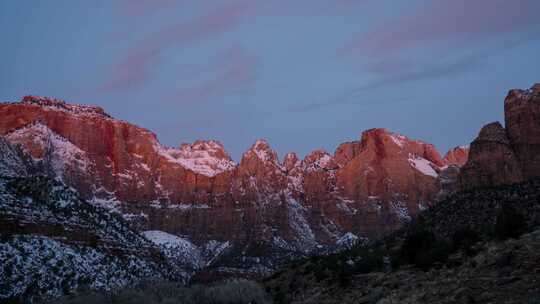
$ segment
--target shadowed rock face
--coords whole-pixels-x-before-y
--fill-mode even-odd
[[[95,202],[114,205],[147,230],[160,230],[190,238],[195,244],[203,244],[210,240],[231,241],[237,249],[263,242],[277,248],[307,252],[321,245],[332,245],[348,231],[361,236],[375,237],[391,231],[416,214],[420,209],[434,203],[441,188],[439,174],[446,165],[462,163],[466,153],[457,150],[444,160],[432,145],[381,129],[374,129],[363,132],[360,140],[341,144],[333,155],[322,150],[316,150],[301,160],[293,153],[287,154],[282,163],[278,155],[265,140],[259,140],[245,152],[239,164],[234,163],[218,141],[201,141],[172,148],[161,145],[154,134],[147,130],[109,116],[101,108],[68,104],[59,100],[27,95],[21,102],[0,104],[0,134],[11,143],[18,144],[36,160],[45,165],[54,174],[79,191],[84,198]]]
[[[469,161],[462,167],[460,179],[461,188],[466,189],[470,189],[478,187],[485,187],[503,184],[511,184],[522,180],[521,170],[517,159],[504,129],[500,123],[496,122],[487,125],[482,128],[479,135],[471,144],[471,152],[469,156]]]
[[[505,124],[508,137],[519,161],[521,167],[523,178],[527,179],[540,176],[540,84],[536,84],[530,90],[514,90],[510,91],[505,101]]]
[[[498,122],[488,124],[483,127],[478,136],[471,145],[468,161],[462,168],[460,176],[460,188],[465,189],[516,183],[540,176],[540,85],[536,84],[530,90],[511,90],[506,98],[504,104],[506,129]]]

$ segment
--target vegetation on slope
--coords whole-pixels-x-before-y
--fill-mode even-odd
[[[270,298],[258,284],[252,281],[242,280],[234,280],[210,285],[202,285],[184,286],[178,283],[166,282],[143,283],[135,287],[127,288],[114,292],[109,293],[101,292],[82,292],[75,296],[65,297],[48,304],[129,304],[156,304],[160,303],[167,304],[255,304],[264,304],[271,303]]]
[[[289,265],[265,280],[264,284],[277,303],[350,303],[389,303],[474,303],[490,301],[508,301],[513,304],[540,298],[540,289],[535,282],[540,278],[540,251],[535,246],[540,246],[540,222],[540,180],[533,180],[525,183],[501,187],[480,189],[456,194],[425,212],[406,227],[384,239],[371,244],[328,256],[311,258]],[[509,295],[518,292],[513,301]]]

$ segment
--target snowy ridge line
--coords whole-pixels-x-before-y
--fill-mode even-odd
[[[25,97],[19,102],[23,104],[35,105],[39,106],[45,109],[50,109],[63,111],[80,115],[94,115],[107,118],[113,118],[104,111],[101,107],[89,105],[79,104],[75,104],[67,103],[63,100],[40,96],[30,95]]]
[[[179,164],[181,166],[194,172],[210,177],[212,177],[218,174],[235,169],[237,165],[224,151],[223,146],[216,141],[198,141],[192,144],[184,144],[179,148],[174,148],[163,145],[156,140],[154,143],[154,148],[157,153],[162,156],[171,163]],[[218,155],[221,151],[224,155],[221,157]]]

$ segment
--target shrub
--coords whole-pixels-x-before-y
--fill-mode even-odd
[[[186,304],[262,304],[271,303],[264,290],[256,282],[245,280],[234,280],[206,286],[198,285],[188,287],[172,282],[148,282],[134,288],[127,288],[110,294],[102,292],[83,292],[71,297],[67,297],[60,299],[53,303],[82,304],[156,304],[167,304],[171,303]]]
[[[508,205],[503,204],[497,214],[496,221],[494,229],[494,233],[496,238],[503,240],[510,238],[516,238],[526,231],[526,222],[524,216],[519,213],[516,209]]]
[[[202,289],[201,297],[198,299],[200,304],[215,304],[222,303],[227,304],[256,303],[260,304],[271,303],[264,291],[259,285],[252,281],[242,280],[234,280],[225,283],[207,287]]]
[[[448,256],[452,253],[453,249],[450,243],[444,240],[437,239],[434,234],[427,230],[423,221],[420,219],[414,223],[409,233],[406,237],[397,254],[394,258],[394,266],[398,267],[403,264],[409,264],[414,265],[424,270],[428,270],[438,263],[443,263],[447,260]]]
[[[358,248],[354,253],[354,261],[353,272],[362,274],[371,272],[377,270],[382,269],[384,265],[384,252],[380,250],[376,249],[362,248]]]
[[[310,258],[307,264],[300,274],[306,275],[312,273],[318,282],[328,279],[338,283],[342,286],[348,286],[353,275],[367,273],[378,270],[383,268],[384,264],[384,252],[378,249],[362,247],[358,246],[342,252],[332,254],[327,256]]]
[[[480,240],[479,235],[474,231],[469,228],[464,228],[455,232],[453,236],[452,235],[452,240],[453,250],[464,250],[465,254],[469,255],[473,254],[471,247]]]

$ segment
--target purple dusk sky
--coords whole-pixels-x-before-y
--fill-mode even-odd
[[[450,147],[470,143],[483,124],[503,118],[503,100],[509,88],[527,88],[540,80],[540,0],[413,0],[409,1],[351,0],[260,1],[256,0],[116,0],[77,1],[69,0],[34,1],[26,0],[0,1],[0,34],[2,38],[0,53],[0,101],[14,101],[31,94],[55,97],[71,102],[99,105],[116,118],[126,120],[154,131],[162,143],[173,146],[199,139],[218,139],[236,160],[258,138],[266,138],[280,154],[295,150],[301,155],[320,147],[332,152],[340,142],[358,139],[364,129],[381,127],[433,143],[444,153]]]

